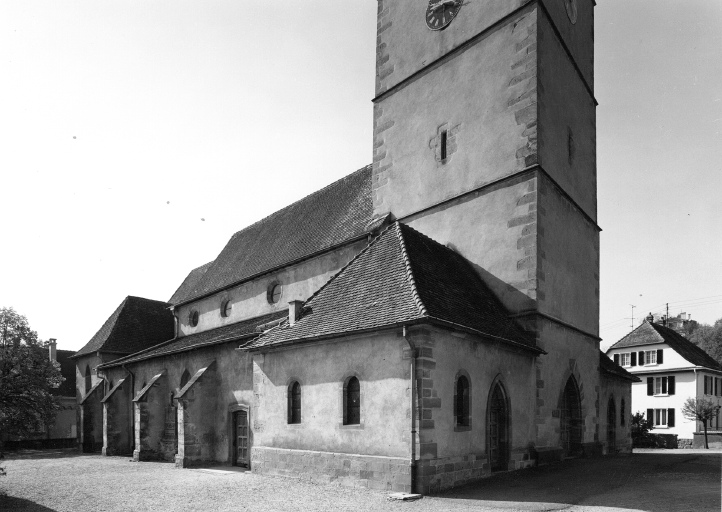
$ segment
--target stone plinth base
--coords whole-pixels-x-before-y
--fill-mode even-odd
[[[337,485],[403,492],[411,493],[411,468],[409,459],[400,458],[299,450],[262,447],[253,447],[251,451],[251,469],[253,473],[290,477],[325,483],[333,483]]]

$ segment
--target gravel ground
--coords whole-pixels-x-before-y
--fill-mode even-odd
[[[206,470],[177,470],[168,463],[132,463],[127,458],[78,455],[69,451],[58,450],[50,452],[28,452],[10,455],[4,463],[8,474],[0,479],[0,511],[71,511],[75,512],[130,511],[236,511],[249,510],[282,511],[308,510],[319,511],[438,511],[478,511],[551,510],[587,511],[638,510],[668,512],[720,510],[720,453],[691,453],[688,449],[679,453],[669,450],[592,460],[569,460],[564,463],[503,474],[451,492],[413,502],[394,502],[387,499],[388,493],[315,484],[289,479],[260,476],[223,467]]]

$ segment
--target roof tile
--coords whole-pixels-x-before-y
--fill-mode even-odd
[[[369,165],[286,207],[234,234],[218,256],[196,280],[191,279],[192,272],[176,293],[171,301],[175,304],[193,300],[257,275],[331,248],[367,233],[367,225],[372,218],[371,183],[372,171]]]
[[[354,259],[342,269],[305,303],[301,318],[292,326],[285,322],[249,343],[245,348],[258,348],[303,339],[346,334],[423,320],[457,325],[495,338],[534,348],[533,341],[508,317],[508,313],[474,270],[470,263],[457,253],[407,226],[397,222],[389,227]]]
[[[610,347],[607,351],[615,349],[648,345],[660,343],[666,343],[674,350],[693,365],[706,367],[718,370],[722,370],[722,366],[718,362],[699,347],[683,336],[671,329],[656,323],[651,323],[645,320],[642,324]]]

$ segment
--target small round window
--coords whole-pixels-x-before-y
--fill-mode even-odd
[[[220,309],[222,318],[223,317],[229,317],[231,313],[232,309],[232,305],[231,301],[227,299],[228,300],[224,300],[221,304],[221,309]]]
[[[270,304],[277,304],[280,300],[282,293],[283,289],[281,283],[273,283],[268,287],[267,294],[267,299]]]
[[[192,327],[196,327],[198,324],[199,318],[199,314],[197,310],[194,310],[189,313],[189,323]]]

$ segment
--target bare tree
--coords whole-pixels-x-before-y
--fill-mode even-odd
[[[716,417],[721,406],[710,400],[705,398],[688,398],[685,402],[682,409],[682,413],[685,418],[689,420],[696,420],[702,422],[704,430],[705,449],[709,449],[707,435],[707,424],[712,418]]]

